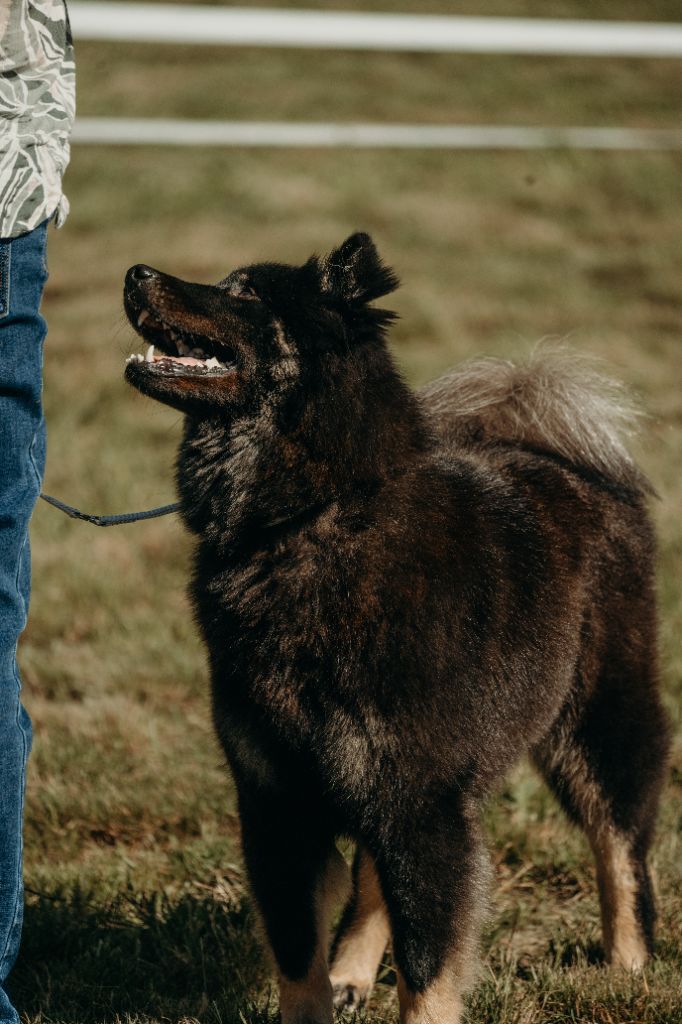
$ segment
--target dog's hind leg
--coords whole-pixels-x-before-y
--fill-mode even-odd
[[[398,991],[402,1024],[458,1024],[461,1018],[464,994],[471,980],[489,874],[489,862],[482,843],[476,808],[456,792],[419,806],[415,800],[413,816],[384,828],[380,843],[373,852],[390,920],[393,953],[398,975]]]
[[[380,962],[390,936],[388,916],[372,858],[362,846],[358,846],[353,867],[353,892],[344,913],[333,945],[331,975],[336,1008],[356,1009],[366,1001],[372,989]]]
[[[604,943],[607,958],[612,964],[636,971],[642,967],[653,950],[655,908],[651,880],[645,857],[646,851],[641,851],[630,837],[612,828],[595,830],[589,837],[596,860]]]
[[[331,880],[336,873],[332,863],[339,857],[330,834],[316,826],[315,816],[306,808],[287,806],[286,801],[256,802],[251,807],[240,792],[243,851],[251,886],[277,967],[280,993],[280,1011],[282,1024],[331,1024],[333,1017],[333,1003],[327,956]]]
[[[652,676],[652,669],[642,664],[635,676],[627,671],[613,646],[607,670],[603,670],[590,697],[575,697],[549,735],[534,753],[535,761],[570,817],[584,828],[595,855],[605,953],[610,963],[633,970],[641,967],[653,949],[655,910],[652,885],[647,861],[666,763],[668,727]]]

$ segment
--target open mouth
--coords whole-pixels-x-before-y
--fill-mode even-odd
[[[128,357],[126,363],[143,363],[154,372],[171,375],[222,376],[236,372],[236,354],[234,350],[205,336],[192,333],[181,327],[156,318],[148,309],[142,309],[137,318],[136,329],[142,338],[149,343],[145,354],[137,353]]]

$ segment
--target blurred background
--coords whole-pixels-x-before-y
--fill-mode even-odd
[[[127,511],[173,501],[173,458],[182,428],[178,414],[141,398],[122,382],[124,358],[139,347],[121,312],[122,281],[128,266],[141,261],[192,281],[215,282],[239,264],[267,258],[294,263],[331,248],[356,229],[368,230],[404,284],[392,299],[400,315],[391,346],[405,377],[415,386],[473,354],[521,357],[543,336],[564,337],[576,350],[595,354],[639,395],[648,415],[637,454],[661,496],[652,506],[660,536],[661,663],[667,702],[677,726],[682,685],[682,490],[681,473],[682,152],[674,149],[449,149],[96,145],[75,142],[65,184],[72,210],[64,230],[50,233],[45,396],[50,445],[45,490],[92,513]],[[277,1010],[243,880],[232,789],[211,731],[205,662],[185,595],[191,545],[175,517],[105,530],[73,522],[43,504],[33,520],[34,588],[30,622],[20,649],[26,703],[36,728],[27,805],[25,942],[11,991],[30,1021],[51,1022],[264,1021]],[[680,129],[681,63],[674,58],[389,52],[197,45],[79,38],[74,4],[79,117],[295,122]],[[610,975],[602,967],[594,870],[587,849],[527,767],[521,767],[487,812],[496,877],[480,978],[470,1002],[471,1021],[497,1023],[672,1024],[682,1021],[681,753],[677,742],[655,854],[661,916],[658,959],[642,978]],[[307,8],[461,15],[680,22],[678,0],[375,0],[307,0]],[[366,1020],[396,1020],[394,980],[388,955]],[[135,25],[135,11],[121,4],[121,24]]]

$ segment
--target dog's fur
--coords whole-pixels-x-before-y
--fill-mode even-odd
[[[658,692],[652,534],[646,508],[649,486],[623,446],[620,434],[634,422],[623,393],[571,355],[540,351],[524,368],[490,360],[470,363],[414,394],[400,381],[383,339],[392,315],[369,304],[398,286],[368,236],[359,234],[327,256],[296,267],[264,263],[237,271],[215,287],[191,285],[145,267],[131,268],[124,299],[134,326],[142,309],[151,313],[139,331],[169,354],[177,351],[168,328],[230,365],[216,375],[133,361],[125,372],[132,385],[187,413],[177,472],[183,519],[198,539],[191,595],[210,658],[215,724],[237,784],[246,866],[280,975],[283,1024],[329,1024],[333,1005],[356,1005],[367,996],[389,937],[398,973],[401,1016],[405,1024],[455,1024],[476,944],[489,871],[481,832],[480,803],[524,752],[529,754],[571,818],[585,830],[596,856],[606,955],[616,965],[638,969],[653,947],[654,909],[647,859],[664,771],[668,731]],[[357,841],[353,889],[328,966],[326,922],[339,835]]]

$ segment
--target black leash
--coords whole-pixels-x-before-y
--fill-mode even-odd
[[[90,515],[84,513],[52,496],[41,493],[40,497],[49,504],[65,513],[71,518],[85,521],[99,527],[107,527],[159,517],[177,512],[181,508],[179,503],[171,504],[145,511],[106,516]]]

